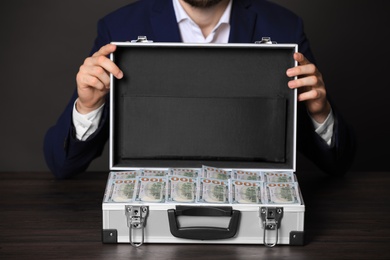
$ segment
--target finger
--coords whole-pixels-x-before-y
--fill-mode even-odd
[[[289,81],[288,83],[288,87],[292,89],[297,88],[308,86],[317,86],[318,84],[318,78],[315,76],[307,76],[309,77],[304,77]]]
[[[102,56],[107,56],[112,53],[116,50],[116,45],[112,44],[107,44],[102,47],[96,52],[91,56],[93,57],[100,56],[104,55]]]
[[[320,99],[322,95],[321,91],[320,91],[316,89],[311,89],[311,90],[304,92],[300,93],[298,96],[298,101],[314,100],[319,99]]]
[[[295,60],[301,65],[309,64],[312,63],[308,60],[306,58],[302,53],[298,52],[295,52],[293,58],[294,56],[294,60]]]
[[[123,73],[116,64],[105,56],[97,56],[95,57],[90,57],[86,59],[84,65],[89,68],[90,72],[88,73],[92,73],[94,76],[103,72],[107,74],[112,74],[117,78],[119,79],[123,77]]]
[[[314,64],[310,63],[309,64],[303,65],[302,65],[288,69],[286,72],[287,76],[292,77],[298,76],[315,74],[316,72],[316,67]]]
[[[120,79],[123,77],[123,73],[116,64],[107,57],[110,54],[116,50],[116,45],[110,44],[106,44],[108,45],[103,46],[99,51],[93,54],[91,60],[90,60],[93,65],[101,66],[102,67],[109,73],[113,74],[116,78]]]
[[[298,63],[298,66],[293,66],[295,67],[289,68],[286,72],[287,76],[292,77],[294,77],[300,75],[299,72],[299,67],[303,65],[305,65],[311,63],[306,59],[304,55],[298,52],[295,52],[293,55],[294,60]]]

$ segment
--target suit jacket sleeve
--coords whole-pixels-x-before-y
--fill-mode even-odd
[[[108,121],[108,105],[104,105],[102,116],[99,127],[86,141],[79,141],[75,136],[75,130],[72,121],[72,111],[74,102],[77,97],[77,93],[75,92],[66,108],[57,121],[55,125],[48,129],[44,138],[44,154],[47,165],[56,178],[63,179],[71,177],[86,170],[93,159],[94,159],[101,155],[108,138],[109,130]]]
[[[72,118],[72,112],[74,103],[77,98],[77,91],[76,88],[68,104],[54,126],[50,127],[44,136],[44,155],[47,165],[56,178],[61,179],[69,178],[78,174],[86,170],[94,159],[100,156],[108,139],[109,133],[109,97],[107,96],[99,126],[97,130],[86,141],[80,141],[76,139]],[[98,23],[98,35],[90,54],[91,55],[101,48],[100,47],[110,42],[109,32],[101,19]]]
[[[349,170],[353,162],[355,156],[356,146],[355,135],[353,129],[349,126],[340,113],[335,105],[331,103],[335,119],[332,140],[330,147],[318,134],[315,133],[314,127],[307,112],[304,104],[298,104],[298,111],[297,136],[297,150],[300,152],[315,164],[324,172],[330,175],[343,175]]]

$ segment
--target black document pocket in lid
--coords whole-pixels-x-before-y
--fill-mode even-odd
[[[125,112],[121,116],[120,122],[123,122],[117,132],[120,136],[121,144],[121,158],[126,159],[148,159],[234,161],[284,162],[286,146],[286,118],[287,100],[283,98],[245,97],[198,97],[128,96],[123,98]]]

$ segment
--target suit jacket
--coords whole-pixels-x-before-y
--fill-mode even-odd
[[[156,42],[182,42],[173,7],[172,0],[141,0],[123,7],[109,14],[98,21],[98,33],[90,54],[94,53],[104,45],[113,41],[132,41],[142,34]],[[315,64],[315,61],[310,49],[309,42],[304,33],[302,20],[290,11],[273,3],[262,0],[235,0],[232,7],[229,43],[252,43],[266,36],[279,43],[297,43],[301,52]],[[48,167],[57,178],[67,178],[86,170],[93,159],[101,155],[109,136],[108,102],[107,98],[99,128],[96,132],[85,141],[78,141],[75,137],[72,121],[72,111],[74,102],[77,97],[76,89],[67,106],[54,126],[47,131],[44,141],[44,154]],[[297,149],[309,158],[321,169],[330,174],[341,174],[346,172],[350,166],[354,157],[355,143],[351,130],[344,121],[336,108],[332,105],[335,117],[334,135],[330,148],[314,131],[313,125],[308,116],[304,104],[300,103],[298,109]]]

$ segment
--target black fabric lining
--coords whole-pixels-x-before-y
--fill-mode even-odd
[[[124,122],[120,135],[122,159],[157,159],[208,160],[260,161],[285,162],[285,135],[286,113],[286,100],[282,98],[242,97],[221,98],[161,97],[125,97],[124,102],[124,113],[121,122]]]

